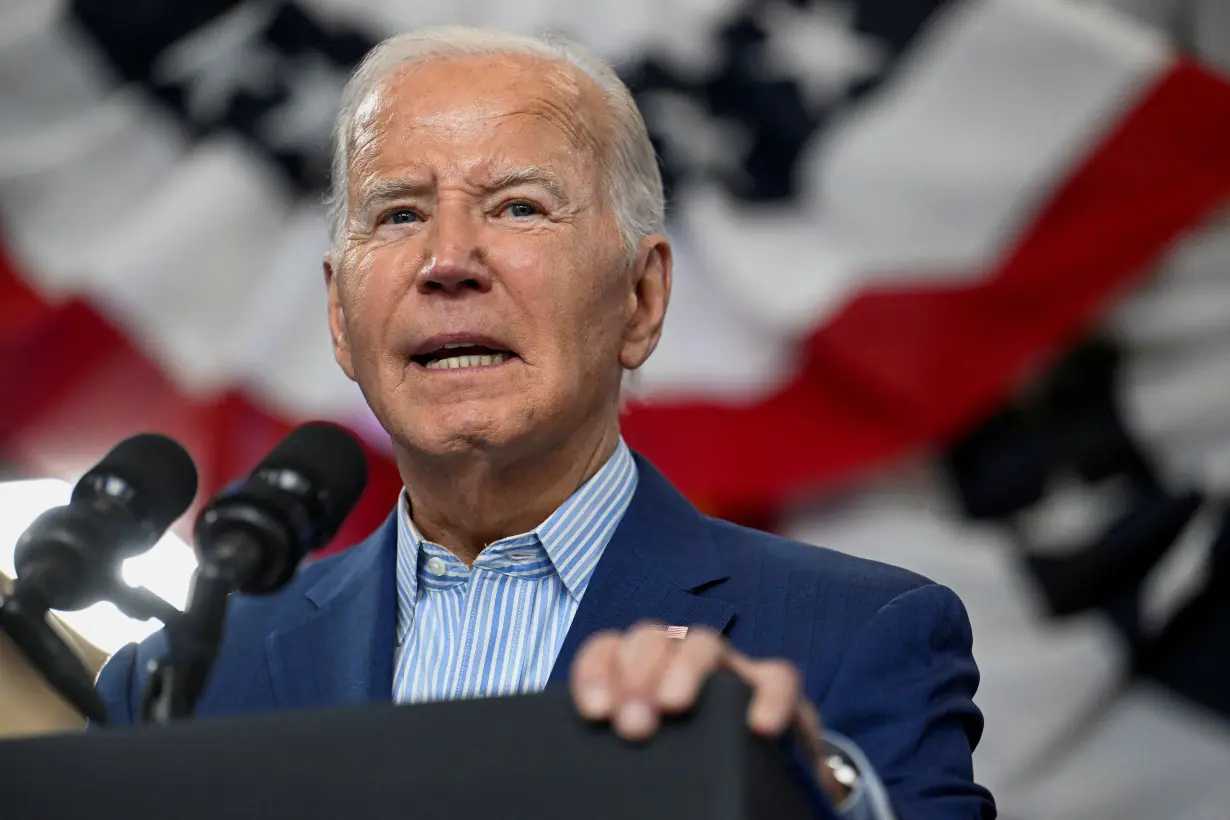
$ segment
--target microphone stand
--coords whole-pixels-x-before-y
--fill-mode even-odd
[[[94,686],[93,678],[77,654],[56,631],[48,620],[49,605],[37,590],[18,585],[14,593],[0,596],[0,628],[43,677],[66,701],[91,722],[102,725],[107,722],[106,709]],[[174,622],[183,613],[144,587],[129,587],[118,579],[107,585],[103,598],[110,600],[127,616],[140,620],[156,619],[166,624]]]
[[[92,678],[80,658],[53,628],[47,619],[47,610],[23,600],[21,596],[0,597],[0,628],[52,688],[90,722],[105,723],[107,719],[106,708],[94,687]]]
[[[227,604],[230,593],[240,588],[244,579],[249,577],[262,560],[262,546],[253,539],[240,536],[226,541],[201,564],[194,575],[188,606],[181,616],[166,624],[169,651],[166,658],[153,662],[142,701],[141,713],[143,722],[165,724],[173,720],[191,717],[211,671],[221,645]]]
[[[183,613],[145,587],[132,587],[118,582],[110,591],[107,597],[124,615],[136,620],[157,620],[167,625],[182,617]]]

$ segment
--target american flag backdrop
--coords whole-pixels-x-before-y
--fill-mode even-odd
[[[0,10],[0,456],[10,476],[75,475],[128,433],[158,429],[186,443],[202,469],[203,498],[252,466],[296,422],[330,417],[366,436],[374,469],[370,489],[335,546],[358,539],[388,513],[399,485],[378,426],[330,355],[319,261],[327,243],[322,207],[331,119],[348,69],[385,34],[447,21],[571,35],[615,62],[645,113],[670,189],[669,228],[677,248],[675,291],[662,345],[637,379],[625,437],[708,511],[920,570],[960,592],[973,617],[989,728],[976,764],[1009,818],[1218,818],[1230,802],[1230,524],[1230,229],[1230,5],[1220,0],[532,0],[296,0],[3,0]]]

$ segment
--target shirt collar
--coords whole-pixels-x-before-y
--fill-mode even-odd
[[[520,549],[541,546],[550,562],[550,569],[558,576],[573,599],[579,601],[607,544],[631,502],[638,479],[636,463],[621,437],[613,454],[599,470],[544,521],[530,532],[501,539],[488,546],[484,554],[500,552],[501,547],[515,546]],[[403,491],[399,497],[397,520],[397,549],[398,631],[399,641],[403,639],[411,624],[421,582],[435,586],[450,579],[455,583],[469,574],[454,558],[443,576],[426,575],[423,568],[434,558],[451,558],[443,548],[424,540],[411,519],[407,494]]]

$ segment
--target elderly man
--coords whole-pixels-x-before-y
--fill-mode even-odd
[[[451,27],[395,37],[375,49],[354,74],[341,104],[334,168],[334,246],[324,263],[334,355],[389,433],[405,489],[388,522],[365,542],[307,568],[277,596],[234,600],[222,652],[197,714],[211,715],[383,699],[407,702],[525,692],[568,681],[579,712],[630,739],[649,738],[663,715],[687,709],[714,668],[731,667],[754,687],[748,723],[766,736],[800,728],[819,782],[838,813],[851,818],[987,818],[995,814],[991,798],[972,778],[971,755],[983,725],[971,698],[977,684],[968,619],[954,593],[910,573],[730,525],[701,515],[620,438],[619,418],[622,377],[648,360],[660,336],[671,287],[671,246],[662,233],[663,191],[653,149],[630,94],[608,66],[575,45]],[[143,684],[141,670],[166,644],[159,636],[116,654],[98,682],[116,722],[132,718]]]

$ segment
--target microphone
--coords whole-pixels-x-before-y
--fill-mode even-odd
[[[11,596],[32,609],[78,610],[107,598],[116,585],[122,562],[153,547],[173,522],[188,509],[197,491],[197,473],[190,455],[175,441],[160,434],[141,434],[122,441],[80,479],[73,490],[69,504],[43,512],[20,537],[15,546],[14,559],[17,576]]]
[[[293,430],[243,481],[224,490],[201,511],[194,530],[199,565],[184,616],[168,626],[170,658],[155,663],[142,702],[142,719],[159,723],[192,715],[221,644],[228,596],[234,592],[258,595],[276,592],[292,578],[304,556],[329,542],[360,497],[368,480],[364,449],[350,433],[330,423],[313,422]]]
[[[359,441],[339,426],[317,421],[295,429],[239,484],[225,491],[207,505],[198,518],[195,529],[196,550],[202,566],[212,566],[227,577],[234,591],[260,595],[277,590],[290,580],[305,555],[327,544],[361,496],[367,482],[367,461]]]
[[[15,547],[14,561],[17,573],[10,595],[0,599],[0,628],[59,693],[91,721],[105,723],[106,711],[82,662],[46,620],[48,609],[79,610],[108,597],[133,617],[168,619],[179,612],[146,589],[130,588],[119,579],[123,560],[151,549],[174,520],[188,508],[197,490],[197,474],[190,456],[173,440],[157,434],[142,434],[122,441],[76,483],[69,504],[42,513],[20,537]]]

